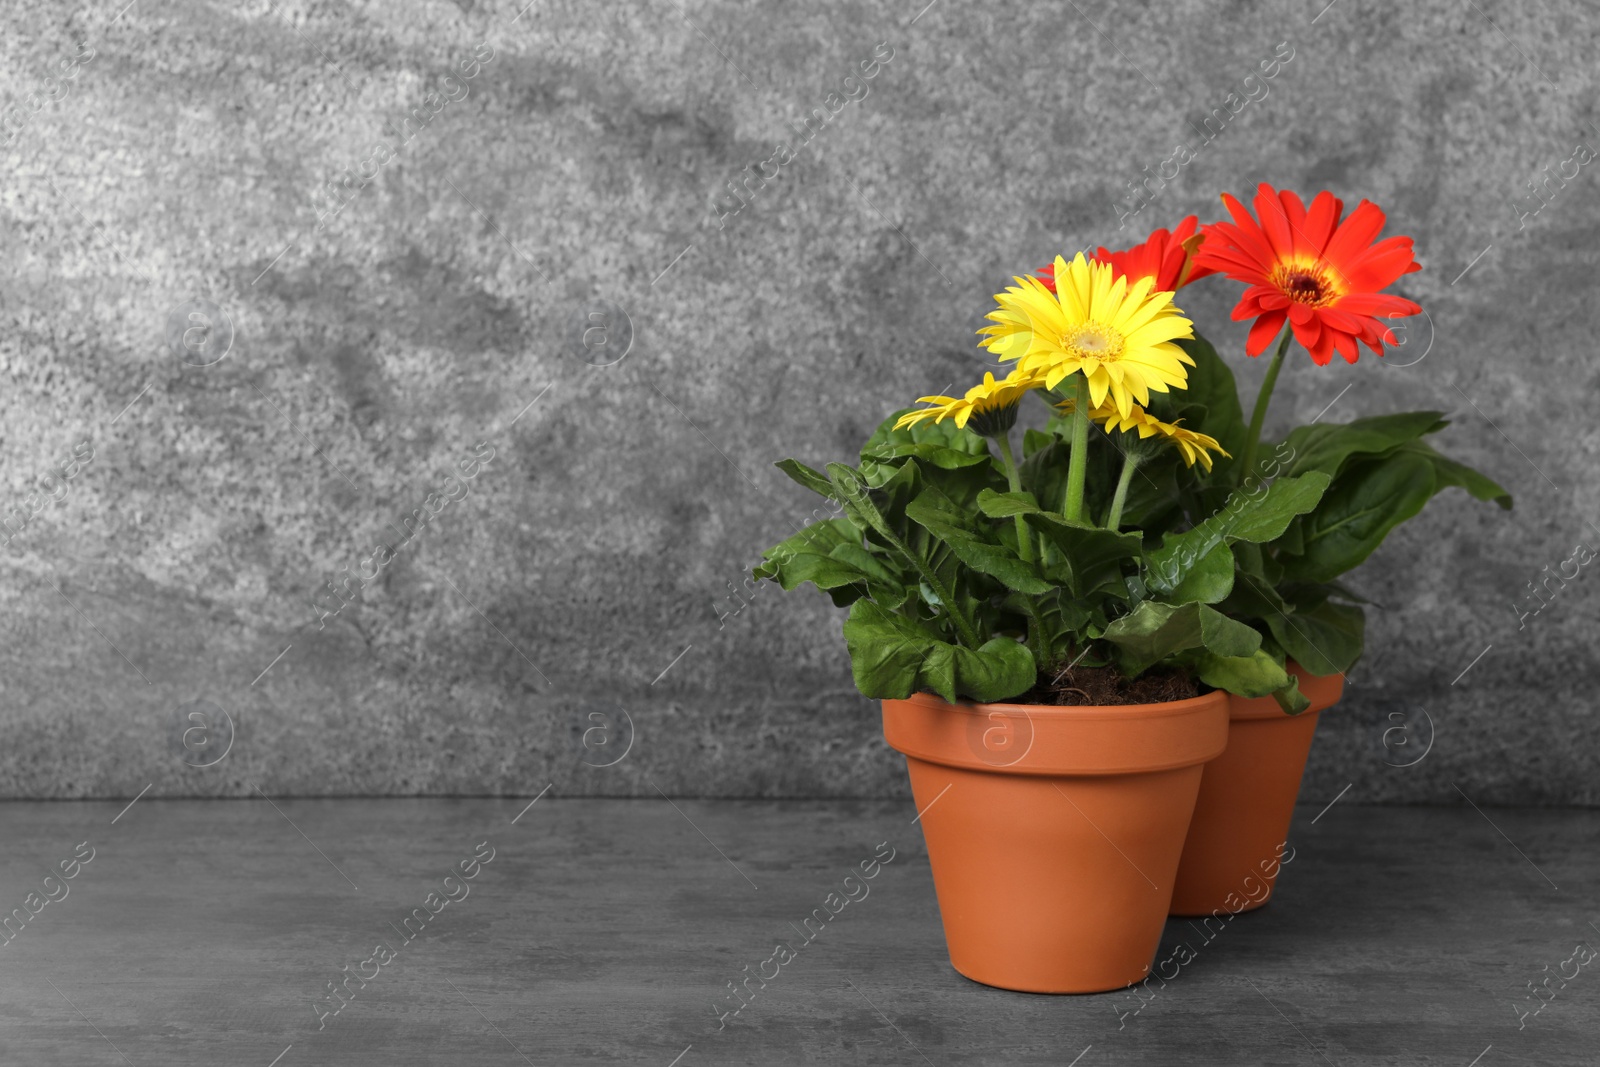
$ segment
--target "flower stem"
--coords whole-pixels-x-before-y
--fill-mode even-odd
[[[1074,375],[1074,409],[1069,461],[1067,492],[1063,515],[1068,521],[1082,521],[1084,488],[1087,466],[1088,432],[1090,423],[1089,406],[1089,392],[1087,378],[1081,371]]]
[[[1028,619],[1028,643],[1037,663],[1043,666],[1049,663],[1052,657],[1051,644],[1033,599],[1023,594],[1023,603]],[[1002,455],[1011,493],[1022,493],[1020,475],[1009,440],[1009,434],[1001,434],[997,438]],[[1018,540],[1019,554],[1023,561],[1031,563],[1035,559],[1033,539],[1023,516],[1020,514],[1013,516]]]
[[[1105,523],[1107,529],[1113,532],[1118,530],[1132,476],[1140,461],[1136,453],[1130,451],[1125,454],[1125,461],[1119,478]]]
[[[1017,494],[1022,492],[1020,476],[1009,439],[1009,434],[1000,434],[997,439],[1003,459],[1010,491]],[[1035,559],[1031,534],[1022,515],[1014,515],[1020,557],[1026,562],[1031,562]]]
[[[1293,336],[1291,326],[1286,322],[1282,338],[1271,361],[1253,410],[1246,443],[1237,472],[1236,482],[1242,482],[1250,473],[1253,466],[1262,428],[1273,391],[1290,342]]]

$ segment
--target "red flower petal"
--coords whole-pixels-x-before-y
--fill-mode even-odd
[[[1252,326],[1247,339],[1246,354],[1253,357],[1260,355],[1270,344],[1280,331],[1286,316],[1281,312],[1269,312],[1260,316]]]
[[[1323,250],[1323,257],[1331,263],[1338,265],[1350,262],[1370,245],[1385,224],[1385,216],[1379,207],[1364,199],[1351,214],[1340,225]]]
[[[1341,332],[1331,333],[1334,349],[1350,364],[1356,363],[1358,359],[1358,353],[1355,338],[1349,334]]]
[[[1319,252],[1325,247],[1337,224],[1343,206],[1340,200],[1327,191],[1319,192],[1313,200],[1304,225],[1304,235],[1307,245]]]
[[[1295,251],[1294,235],[1282,202],[1264,182],[1259,188],[1254,203],[1262,228],[1268,239],[1274,253],[1274,258],[1279,260],[1291,258]]]

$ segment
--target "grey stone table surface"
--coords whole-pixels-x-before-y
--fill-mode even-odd
[[[1362,807],[1348,802],[1302,808],[1291,839],[1296,851],[1271,905],[1207,929],[1170,921],[1160,955],[1186,959],[1174,979],[1145,991],[1062,998],[1001,992],[966,981],[948,966],[924,845],[909,802],[562,799],[549,792],[534,799],[230,800],[5,803],[0,909],[11,916],[0,952],[0,1064],[10,1065],[421,1065],[1000,1064],[1363,1064],[1491,1067],[1597,1063],[1600,1039],[1600,965],[1579,963],[1599,941],[1600,812],[1574,810]],[[726,984],[756,970],[864,860],[894,850],[863,896],[847,905],[735,1016]],[[336,1014],[328,983],[359,972]]]

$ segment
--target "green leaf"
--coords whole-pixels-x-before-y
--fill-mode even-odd
[[[1025,646],[1009,638],[996,636],[975,651],[943,642],[935,645],[927,656],[921,675],[922,684],[951,702],[961,698],[986,703],[1001,701],[1027,692],[1036,682],[1036,667],[1033,655]]]
[[[898,430],[893,426],[903,414],[913,409],[903,409],[886,418],[863,447],[861,453],[862,469],[870,481],[877,483],[873,468],[893,464],[894,459],[915,458],[930,466],[946,469],[956,469],[992,462],[987,442],[979,435],[959,428],[949,419],[939,423],[926,421]]]
[[[1272,693],[1283,712],[1290,715],[1297,715],[1310,708],[1310,699],[1299,691],[1297,676],[1290,675],[1288,685]]]
[[[1344,584],[1337,582],[1330,582],[1325,584],[1329,593],[1351,603],[1365,605],[1378,603],[1358,593]]]
[[[860,472],[844,464],[829,463],[826,468],[829,479],[834,491],[834,498],[843,504],[844,509],[851,520],[862,532],[872,531],[890,543],[898,542],[898,537],[872,498],[872,492]],[[913,472],[917,469],[912,462],[910,467]],[[905,472],[897,472],[897,478]]]
[[[1146,580],[1151,588],[1163,593],[1171,593],[1218,544],[1237,542],[1267,543],[1280,536],[1294,516],[1312,511],[1328,486],[1329,478],[1325,473],[1313,472],[1297,477],[1279,478],[1263,489],[1258,486],[1253,491],[1242,488],[1232,493],[1222,509],[1189,531],[1166,537],[1159,549],[1147,554],[1145,564]]]
[[[757,567],[754,576],[758,578],[771,578],[776,576],[776,570],[769,569],[773,562],[804,553],[826,556],[836,547],[842,544],[860,544],[860,533],[849,520],[835,518],[820,521],[805,527],[776,545],[763,552],[763,558],[769,562]]]
[[[1036,452],[1055,442],[1058,438],[1055,434],[1043,432],[1030,428],[1025,428],[1023,438],[1023,459],[1028,458]]]
[[[933,645],[940,643],[938,639],[913,620],[887,610],[870,600],[858,600],[852,607],[843,629],[855,684],[864,695],[877,699],[903,699],[917,691],[923,662]]]
[[[963,698],[980,702],[998,702],[1024,693],[1033,686],[1037,675],[1033,657],[1026,647],[1009,638],[995,637],[976,649],[960,647],[940,639],[922,624],[887,610],[867,599],[854,604],[843,628],[855,682],[862,694],[875,699],[902,699],[922,689],[930,690],[952,703]]]
[[[1169,529],[1174,525],[1174,512],[1180,504],[1179,470],[1185,470],[1176,450],[1168,448],[1158,457],[1141,462],[1131,481],[1120,523],[1120,528],[1142,530]]]
[[[1234,585],[1229,596],[1218,608],[1232,617],[1244,619],[1265,619],[1271,614],[1288,611],[1288,605],[1274,586],[1261,577],[1243,569],[1236,571]]]
[[[1009,518],[1016,515],[1038,512],[1042,510],[1031,493],[1001,493],[986,488],[978,495],[977,506],[984,515],[991,518]]]
[[[1057,439],[1028,456],[1020,465],[1019,475],[1022,486],[1046,509],[1062,507],[1065,501],[1071,448],[1066,439]]]
[[[973,604],[971,599],[952,592],[961,574],[940,555],[951,547],[917,524],[910,527],[921,538],[911,543],[899,533],[875,502],[874,494],[884,499],[887,506],[903,511],[907,497],[920,483],[920,469],[915,460],[907,459],[903,467],[877,490],[868,489],[858,471],[843,464],[827,464],[827,473],[850,519],[868,536],[876,536],[883,546],[916,571],[928,603],[942,606],[944,616],[960,635],[965,647],[977,647],[981,643],[972,619]]]
[[[986,454],[975,454],[956,450],[941,444],[929,443],[914,443],[865,452],[862,457],[863,468],[873,461],[883,463],[889,460],[908,457],[920,460],[925,464],[945,469],[958,469],[991,462],[992,457]]]
[[[774,465],[800,485],[822,496],[832,499],[837,499],[833,488],[828,478],[823,474],[796,460],[791,458],[780,461]]]
[[[1216,471],[1220,472],[1230,467],[1242,453],[1248,433],[1240,402],[1236,380],[1230,368],[1207,340],[1196,333],[1195,337],[1177,342],[1197,364],[1188,370],[1188,385],[1181,397],[1174,400],[1186,409],[1195,404],[1204,409],[1203,417],[1196,419],[1193,414],[1183,411],[1186,427],[1213,436],[1231,457],[1215,458]]]
[[[1290,684],[1290,677],[1282,664],[1278,663],[1271,654],[1259,648],[1252,655],[1245,657],[1222,657],[1206,653],[1198,660],[1199,678],[1208,685],[1242,697],[1251,698],[1264,697]]]
[[[892,571],[882,558],[871,553],[861,546],[861,534],[849,520],[833,519],[813,524],[765,552],[766,561],[752,570],[754,578],[774,580],[787,591],[807,582],[828,593],[836,605],[845,607],[866,594],[895,605],[906,600],[905,577]]]
[[[830,558],[853,567],[870,581],[892,586],[903,585],[906,580],[906,576],[890,570],[883,557],[873,554],[861,546],[859,542],[853,542],[836,545],[829,553]]]
[[[1497,503],[1503,510],[1511,510],[1513,505],[1512,495],[1496,482],[1472,468],[1443,456],[1425,442],[1415,441],[1402,446],[1401,451],[1425,457],[1433,464],[1436,482],[1436,492],[1449,487],[1463,488],[1477,500]]]
[[[1417,514],[1436,491],[1436,481],[1432,462],[1409,451],[1387,455],[1357,460],[1342,470],[1337,481],[1302,524],[1304,551],[1299,555],[1282,557],[1286,576],[1291,579],[1328,582],[1365,561],[1395,526]]]
[[[1322,423],[1296,428],[1282,444],[1290,451],[1285,461],[1288,475],[1297,475],[1312,471],[1320,471],[1335,476],[1353,456],[1387,453],[1426,434],[1434,432],[1448,425],[1442,412],[1421,411],[1388,414],[1357,419],[1345,424]]]
[[[1014,591],[1036,595],[1050,592],[1056,587],[1040,577],[1035,566],[1020,559],[1015,550],[998,542],[985,539],[981,534],[968,528],[966,516],[946,509],[935,493],[924,493],[905,508],[907,517],[947,544],[959,559],[972,569],[995,578]]]
[[[1194,603],[1215,604],[1229,597],[1234,584],[1235,568],[1235,555],[1226,543],[1219,543],[1198,562],[1164,598],[1174,604]]]
[[[1261,635],[1255,630],[1203,604],[1172,605],[1146,600],[1126,615],[1108,624],[1102,637],[1119,648],[1121,665],[1129,677],[1135,677],[1150,667],[1185,651],[1201,648],[1217,657],[1250,657],[1261,645]]]
[[[1303,520],[1297,517],[1287,525],[1283,534],[1273,542],[1275,547],[1281,552],[1296,555],[1304,552],[1304,543]]]
[[[1314,608],[1286,613],[1274,612],[1265,616],[1265,620],[1278,644],[1307,671],[1314,675],[1344,674],[1353,666],[1363,651],[1365,614],[1360,607],[1325,600]]]
[[[1061,570],[1072,596],[1082,599],[1107,586],[1121,584],[1124,564],[1139,559],[1141,540],[1136,534],[1117,533],[1101,528],[1072,523],[1052,512],[1025,513],[1025,520],[1031,528],[1042,534],[1058,555],[1049,561],[1052,571]]]

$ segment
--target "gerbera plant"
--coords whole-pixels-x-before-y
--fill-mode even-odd
[[[1485,475],[1441,455],[1421,438],[1449,425],[1442,411],[1406,412],[1298,427],[1266,452],[1259,446],[1262,429],[1285,357],[1296,344],[1321,368],[1336,355],[1354,365],[1363,347],[1377,357],[1397,342],[1392,323],[1421,312],[1419,304],[1386,289],[1418,269],[1410,237],[1378,238],[1387,220],[1382,210],[1365,199],[1346,216],[1343,202],[1328,192],[1318,193],[1307,207],[1298,195],[1262,184],[1253,200],[1253,213],[1231,196],[1222,197],[1230,218],[1204,227],[1195,265],[1246,285],[1231,315],[1236,320],[1252,320],[1245,353],[1256,358],[1276,344],[1244,437],[1241,459],[1228,482],[1248,492],[1282,476],[1326,475],[1330,483],[1315,505],[1252,553],[1223,609],[1257,627],[1270,651],[1291,656],[1312,674],[1344,673],[1362,653],[1365,601],[1338,580],[1369,557],[1396,526],[1419,513],[1435,493],[1454,486],[1509,510],[1512,496]],[[1277,695],[1290,711],[1303,705],[1292,688]]]
[[[791,459],[778,464],[796,482],[835,501],[842,515],[806,528],[768,552],[754,574],[791,588],[809,581],[851,611],[843,628],[857,685],[868,697],[899,698],[926,689],[948,700],[1067,702],[1089,695],[1098,703],[1187,695],[1209,686],[1252,698],[1273,692],[1288,711],[1304,705],[1285,663],[1294,658],[1314,673],[1343,672],[1361,651],[1361,604],[1336,580],[1439,489],[1455,485],[1510,506],[1502,488],[1419,441],[1445,424],[1438,412],[1391,416],[1297,429],[1256,465],[1268,402],[1292,340],[1324,366],[1335,352],[1354,363],[1357,342],[1378,353],[1394,339],[1387,320],[1421,309],[1385,288],[1416,267],[1409,238],[1376,239],[1385,217],[1366,201],[1345,219],[1340,201],[1324,192],[1310,203],[1263,186],[1252,214],[1225,196],[1231,219],[1202,227],[1194,216],[1130,249],[1062,258],[997,294],[979,345],[1013,370],[998,381],[991,372],[961,396],[929,396],[884,420],[853,464],[829,463],[821,472]],[[1247,425],[1232,373],[1176,302],[1181,287],[1214,273],[1247,284],[1233,318],[1254,318],[1245,353],[1258,356],[1278,339],[1266,382]],[[1013,441],[1021,408],[1031,394],[1042,402],[1043,428],[1022,431],[1020,454]]]

